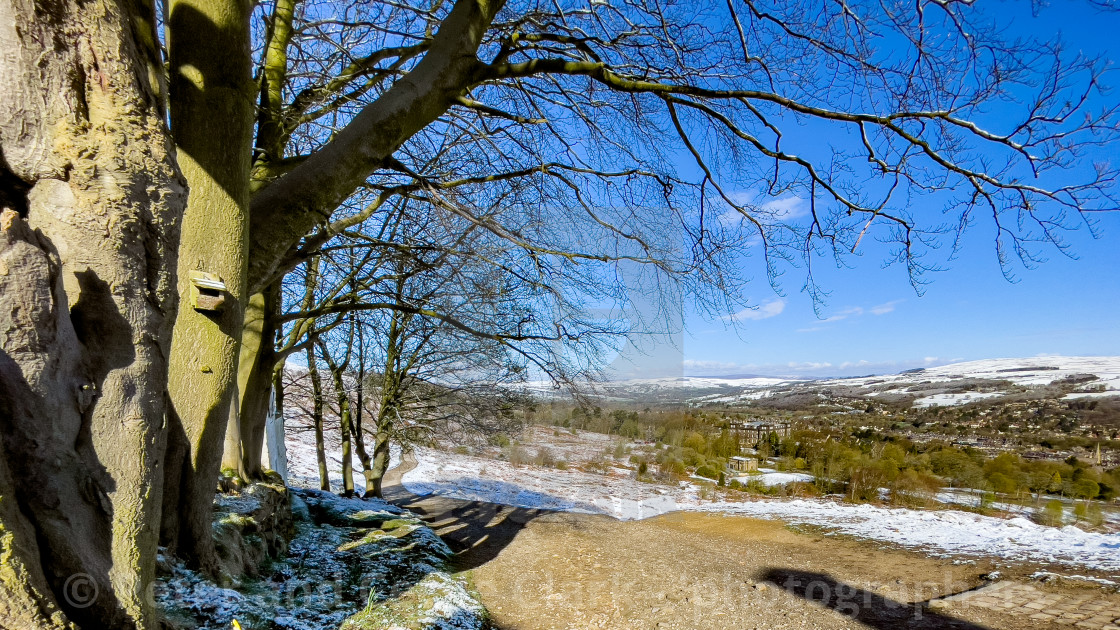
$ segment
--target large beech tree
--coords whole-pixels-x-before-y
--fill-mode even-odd
[[[1066,54],[1057,43],[1013,40],[971,0],[922,0],[909,3],[733,0],[702,4],[628,0],[398,2],[177,0],[161,6],[145,0],[0,0],[0,533],[0,626],[15,628],[154,628],[158,617],[148,597],[159,540],[205,572],[218,571],[210,535],[211,500],[229,427],[236,427],[243,452],[259,449],[266,370],[274,306],[268,295],[290,270],[397,198],[433,205],[519,247],[543,275],[593,266],[592,278],[613,282],[605,269],[619,259],[650,266],[657,280],[693,282],[716,308],[736,303],[736,257],[750,246],[774,263],[856,251],[871,236],[896,242],[895,258],[919,276],[928,246],[984,220],[1003,263],[1035,256],[1034,241],[1062,247],[1061,230],[1088,222],[1089,212],[1114,209],[1115,170],[1095,150],[1116,139],[1114,110],[1098,92],[1101,63]],[[221,310],[193,308],[190,277],[202,271],[221,282]],[[794,196],[810,206],[808,221],[791,221],[765,201]],[[547,334],[579,334],[560,326]]]

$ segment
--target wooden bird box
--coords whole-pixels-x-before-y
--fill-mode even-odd
[[[221,312],[224,308],[227,296],[227,287],[218,275],[200,271],[190,271],[189,275],[191,286],[190,298],[192,307],[196,310],[204,312]]]

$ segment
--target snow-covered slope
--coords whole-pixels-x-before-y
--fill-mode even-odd
[[[823,383],[842,383],[850,385],[865,383],[872,381],[901,384],[915,384],[920,382],[971,379],[1005,380],[1020,386],[1046,385],[1078,375],[1094,375],[1099,379],[1093,383],[1105,384],[1110,390],[1120,390],[1120,357],[1075,357],[1046,356],[1042,357],[989,359],[950,364],[942,366],[909,371],[894,375],[817,381]]]
[[[1043,387],[1059,382],[1080,384],[1067,398],[1120,396],[1120,357],[1078,357],[1045,356],[1041,357],[987,359],[907,371],[896,374],[845,378],[798,379],[771,377],[729,378],[711,377],[684,377],[621,381],[604,384],[601,391],[615,399],[667,399],[688,400],[695,403],[741,403],[777,395],[843,389],[844,395],[862,397],[905,396],[913,398],[917,406],[962,404],[1009,393],[1015,388]],[[967,390],[969,384],[984,385],[982,390]]]

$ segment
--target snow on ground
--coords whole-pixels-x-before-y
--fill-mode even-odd
[[[922,408],[936,406],[953,406],[966,404],[987,398],[1003,396],[1003,392],[993,392],[987,393],[983,392],[969,391],[969,392],[932,395],[917,399],[913,402],[913,407],[918,408]]]
[[[695,399],[696,402],[704,402],[708,403],[727,402],[732,403],[747,400],[756,400],[768,397],[773,394],[773,390],[769,389],[763,389],[746,393],[731,395],[717,395],[702,397]]]
[[[419,466],[404,476],[405,487],[416,494],[437,494],[522,507],[602,514],[625,520],[646,518],[678,509],[718,512],[816,525],[842,533],[946,553],[995,555],[1008,561],[1036,561],[1120,572],[1120,534],[1088,533],[1072,527],[1054,528],[1033,524],[1019,508],[1015,518],[1003,519],[950,510],[925,511],[838,503],[827,500],[759,500],[729,503],[701,502],[698,484],[682,482],[678,487],[638,482],[623,468],[610,468],[608,474],[587,473],[571,467],[567,470],[515,465],[505,462],[422,448],[415,450]],[[577,437],[548,428],[534,427],[526,442],[546,445],[557,458],[570,462],[587,461],[611,448],[618,438],[581,432]],[[318,487],[312,432],[293,430],[290,424],[287,441],[290,471],[296,485]],[[760,478],[767,485],[811,480],[805,473],[787,473],[764,469],[759,476],[744,476],[741,481]],[[332,486],[339,486],[340,450],[328,440],[328,463],[332,476]],[[964,503],[964,496],[938,497]],[[361,488],[360,470],[355,474],[355,486]],[[399,456],[394,451],[394,467]]]
[[[444,453],[429,449],[417,449],[418,466],[403,477],[406,488],[418,494],[434,493],[469,500],[478,500],[531,508],[605,514],[624,520],[645,518],[676,509],[775,519],[828,528],[840,533],[950,554],[985,554],[1011,561],[1045,562],[1120,572],[1120,534],[1091,533],[1072,527],[1054,528],[1038,525],[1020,516],[1004,519],[950,510],[927,511],[840,503],[827,499],[805,500],[758,500],[714,503],[701,501],[695,484],[687,483],[674,487],[638,482],[619,470],[610,475],[517,466],[504,462]],[[782,473],[771,471],[762,473],[776,482],[780,474],[804,480],[803,473]]]
[[[938,502],[949,505],[959,505],[969,507],[978,507],[983,501],[984,493],[973,489],[947,488],[935,494],[934,499]],[[1025,506],[1012,503],[997,502],[989,504],[992,509],[1019,515],[1029,516],[1032,510]],[[1048,499],[1057,497],[1045,497]]]
[[[1120,571],[1120,535],[1087,532],[1071,526],[1056,528],[1041,526],[1021,517],[1003,519],[956,511],[928,511],[837,503],[829,500],[760,500],[746,502],[710,503],[692,508],[703,511],[780,520],[829,528],[841,533],[914,547],[937,549],[950,554],[984,554],[1012,561],[1033,561],[1089,567],[1106,571]]]
[[[745,484],[752,480],[760,480],[763,485],[770,486],[782,485],[797,482],[812,482],[815,478],[811,475],[806,473],[792,472],[779,472],[772,469],[764,468],[759,468],[760,475],[748,475],[735,477],[735,480]]]
[[[675,488],[639,482],[628,477],[628,471],[617,469],[607,475],[571,470],[558,470],[529,466],[518,466],[502,461],[451,454],[419,447],[416,451],[418,466],[403,476],[404,486],[411,492],[422,495],[437,494],[468,500],[484,501],[527,508],[603,514],[624,520],[641,519],[676,510],[681,502],[694,503],[698,500],[695,486],[688,484]]]
[[[1065,400],[1069,400],[1085,398],[1100,398],[1120,396],[1120,392],[1115,389],[1097,392],[1081,392],[1068,394],[1061,399]]]
[[[1088,356],[1078,357],[1056,356],[1038,356],[1023,358],[999,358],[955,363],[896,374],[849,378],[805,379],[773,377],[730,378],[710,377],[685,377],[616,381],[605,384],[603,388],[639,391],[666,391],[676,389],[762,389],[806,383],[818,385],[906,385],[947,381],[964,378],[1004,380],[1023,386],[1047,385],[1055,381],[1082,374],[1094,374],[1100,378],[1094,384],[1102,384],[1112,391],[1120,390],[1120,356]],[[547,390],[552,387],[547,383],[532,383],[529,388]]]

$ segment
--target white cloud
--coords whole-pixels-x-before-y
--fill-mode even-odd
[[[935,357],[925,357],[920,359],[892,361],[848,360],[838,363],[823,360],[819,361],[794,361],[785,363],[745,364],[725,361],[687,360],[683,362],[685,373],[689,375],[711,376],[753,374],[765,376],[793,378],[843,376],[855,376],[873,374],[893,374],[909,369],[942,365],[959,361],[942,359]]]
[[[731,194],[731,200],[743,207],[744,211],[757,220],[767,224],[774,224],[786,222],[806,216],[811,212],[807,200],[795,196],[775,197],[770,197],[763,194],[747,192],[740,192]],[[724,225],[738,225],[746,219],[738,210],[730,209],[719,215],[718,220]]]
[[[857,306],[847,307],[821,320],[822,323],[834,322],[861,316],[868,314],[879,316],[893,312],[898,304],[904,302],[904,300],[895,300],[866,308]]]
[[[896,306],[905,300],[894,300],[889,302],[871,307],[868,311],[875,315],[883,315],[894,311]]]
[[[706,370],[710,370],[713,373],[721,373],[755,367],[752,365],[743,365],[732,362],[687,359],[683,361],[683,366],[685,370],[697,372]]]
[[[864,315],[864,309],[860,307],[848,307],[835,314],[820,320],[824,323],[839,321],[853,317]]]
[[[808,371],[819,370],[832,367],[832,364],[828,362],[789,362],[786,367],[798,371]]]
[[[780,220],[788,220],[798,218],[809,214],[809,208],[806,200],[793,196],[788,197],[774,198],[760,204],[759,208],[768,213],[772,218]]]
[[[785,299],[776,299],[762,304],[756,307],[749,307],[742,310],[729,316],[724,316],[724,320],[735,321],[760,320],[774,317],[780,314],[784,311],[786,303]]]

